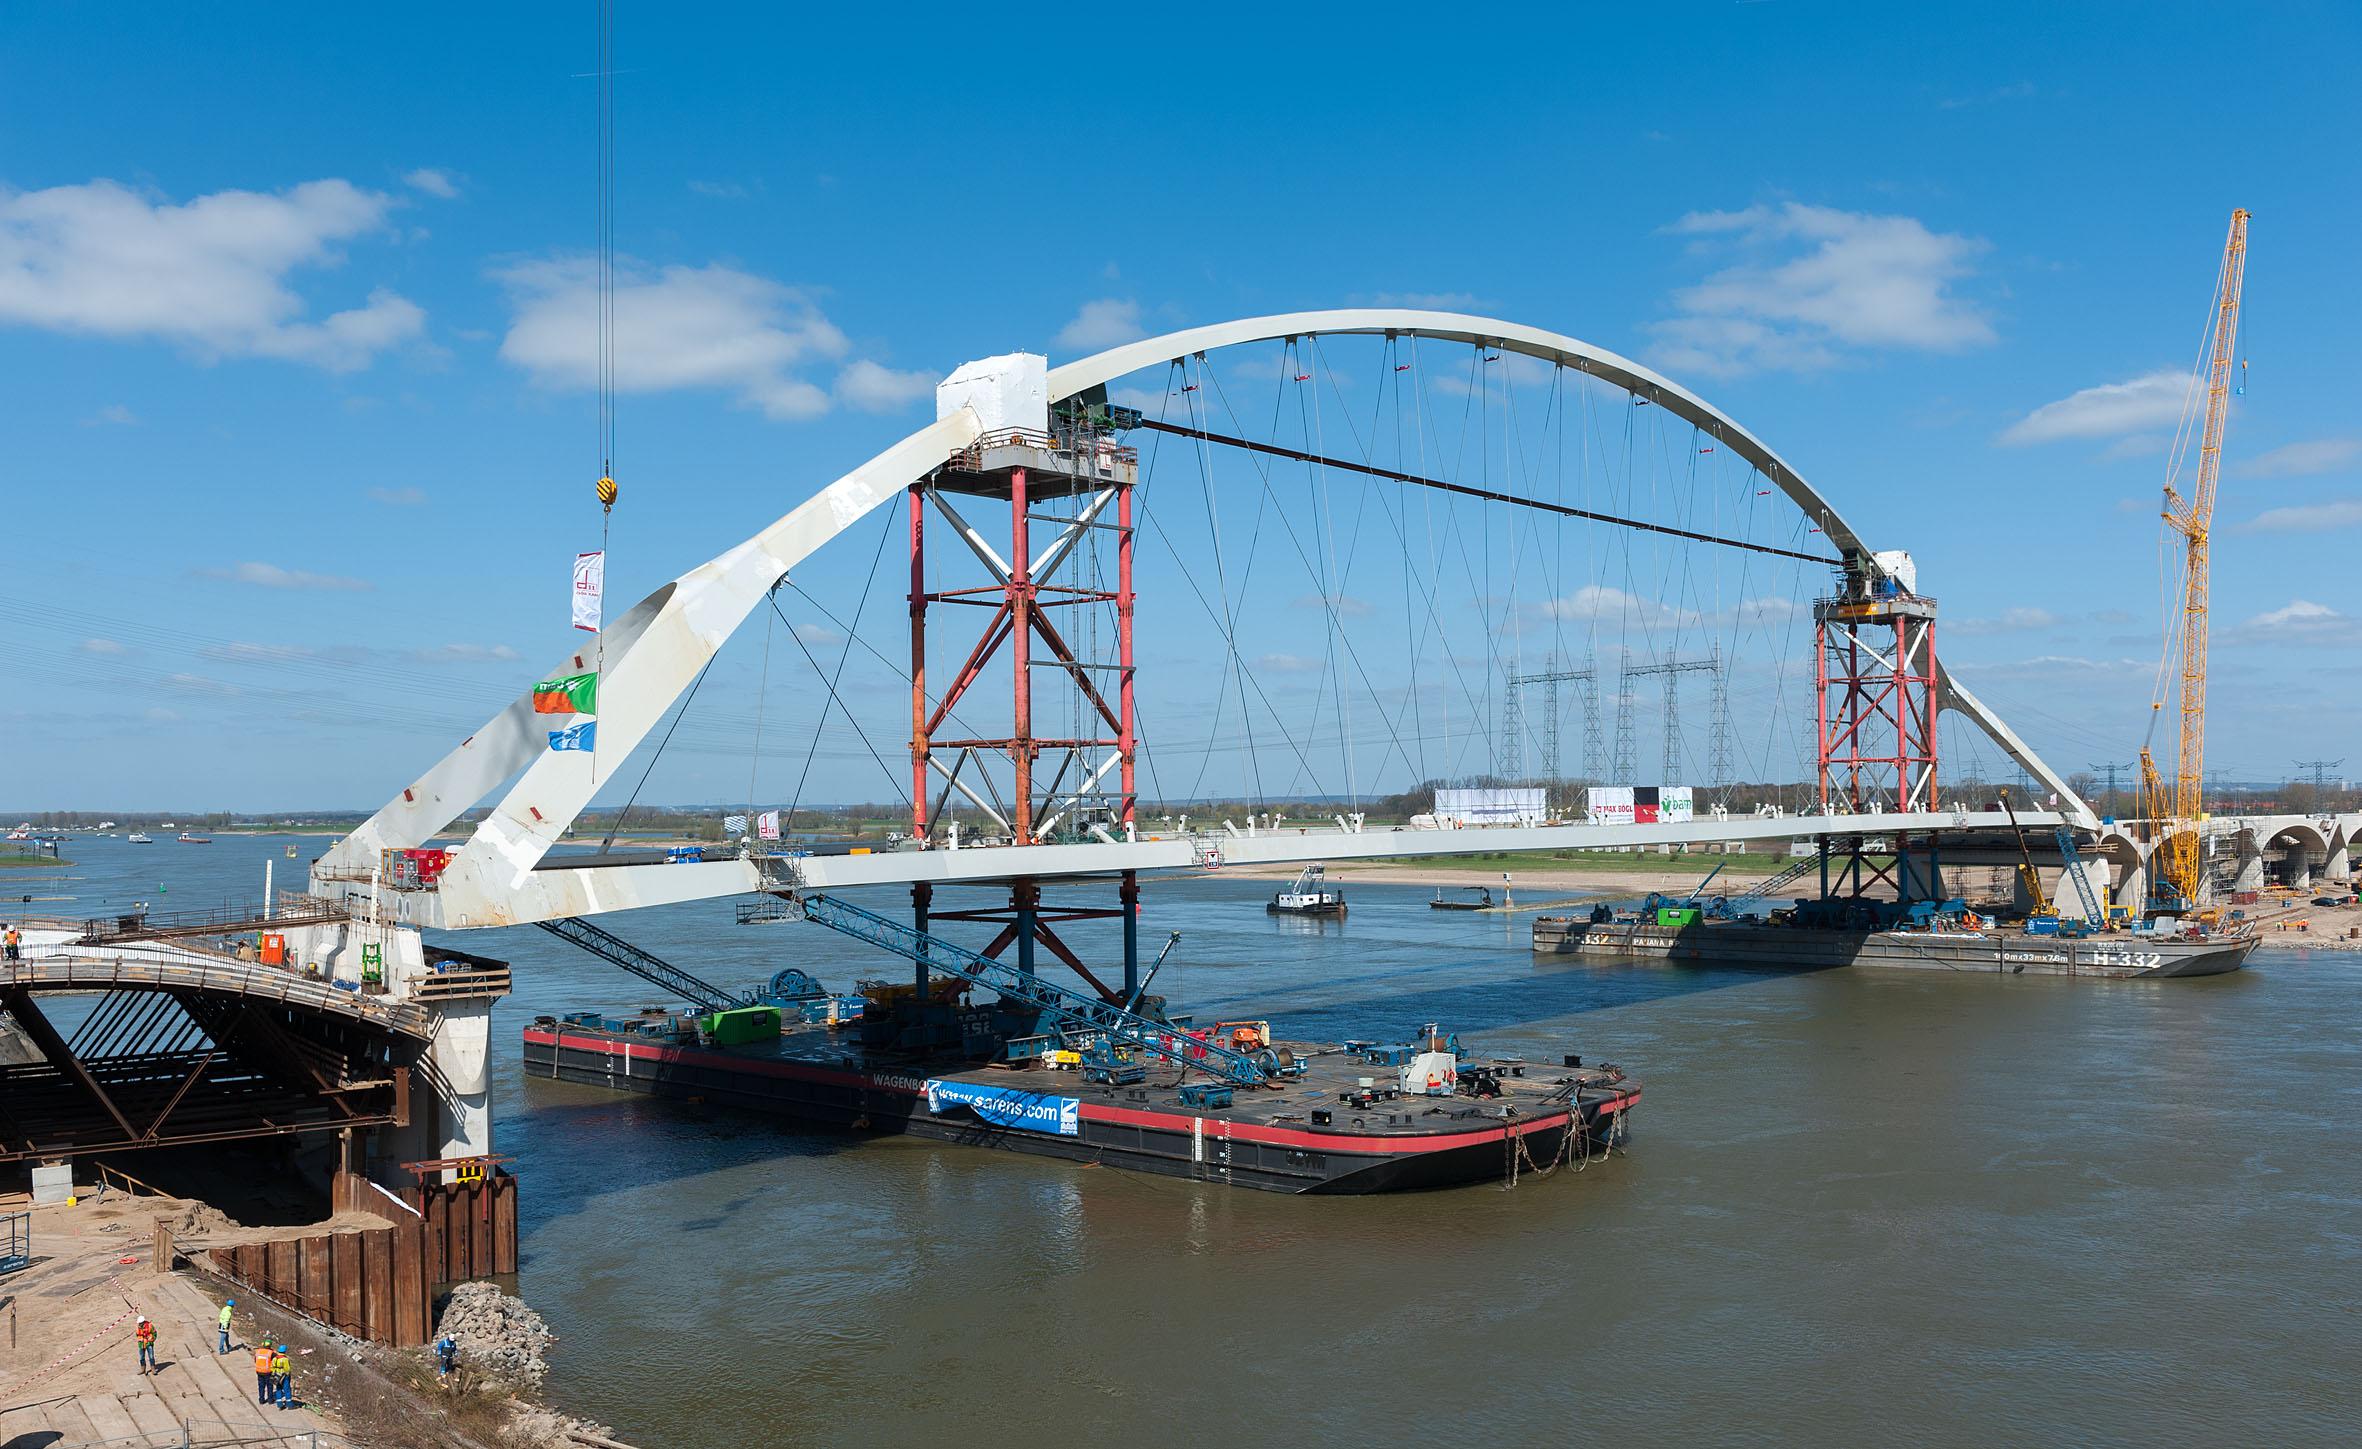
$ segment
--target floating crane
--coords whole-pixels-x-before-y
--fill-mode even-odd
[[[2187,906],[2198,902],[2201,851],[2195,825],[2203,812],[2202,794],[2209,626],[2209,549],[2241,301],[2249,212],[2237,208],[2232,215],[2212,306],[2212,332],[2204,414],[2194,486],[2186,499],[2173,485],[2188,451],[2187,413],[2169,463],[2162,518],[2186,543],[2180,625],[2180,735],[2170,809],[2160,809],[2162,790],[2149,743],[2142,747],[2143,818],[2162,821],[2161,880]],[[2162,713],[2165,671],[2161,665],[2158,697],[2153,700],[2152,737],[2157,713]],[[2172,658],[2173,642],[2169,635],[2166,659]]]

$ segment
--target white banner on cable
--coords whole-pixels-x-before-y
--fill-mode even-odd
[[[601,628],[601,614],[603,590],[604,550],[577,554],[574,561],[572,585],[572,623],[576,629],[597,633]]]

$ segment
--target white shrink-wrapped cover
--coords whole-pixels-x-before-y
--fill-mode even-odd
[[[949,417],[964,406],[973,408],[985,434],[1016,428],[1043,435],[1050,430],[1046,356],[1026,353],[1016,353],[975,360],[961,366],[942,381],[937,388],[937,419]]]

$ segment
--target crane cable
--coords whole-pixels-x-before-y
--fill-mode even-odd
[[[611,512],[619,492],[613,476],[615,396],[614,325],[614,113],[613,0],[599,0],[597,15],[596,123],[597,141],[596,192],[597,308],[597,449],[601,464],[595,493],[602,507],[600,562],[602,596],[610,546]],[[602,597],[596,664],[600,687],[604,688],[604,602]],[[597,754],[594,730],[589,765],[595,786]]]

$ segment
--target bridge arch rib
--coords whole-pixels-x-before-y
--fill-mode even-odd
[[[474,833],[444,882],[444,895],[492,903],[523,889],[536,865],[588,803],[600,780],[651,733],[663,715],[778,580],[821,546],[982,435],[982,424],[965,406],[916,431],[829,485],[758,534],[660,589],[620,618],[607,636],[596,753],[546,750],[528,691],[322,858],[323,878],[373,869],[381,848],[420,845],[507,781],[515,782]],[[1135,372],[1217,349],[1258,342],[1336,334],[1397,335],[1492,346],[1598,378],[1681,417],[1745,460],[1805,514],[1833,544],[1876,568],[1869,545],[1824,494],[1752,432],[1702,398],[1638,363],[1563,334],[1489,318],[1414,309],[1372,308],[1286,313],[1209,325],[1133,342],[1049,370],[1051,401],[1072,400]],[[1937,679],[1940,707],[1963,715],[2060,799],[2062,813],[2089,829],[2097,818],[2062,778],[1939,661]],[[676,867],[657,898],[636,891],[623,906],[706,897],[748,887],[734,866]],[[449,924],[506,924],[503,914],[487,910]],[[577,652],[554,666],[559,673],[580,671],[585,657]],[[609,909],[589,885],[588,909]]]
[[[1752,432],[1713,404],[1639,363],[1564,334],[1483,317],[1425,310],[1370,308],[1285,313],[1214,324],[1135,341],[1050,370],[1049,389],[1053,403],[1080,397],[1130,374],[1222,348],[1320,335],[1400,335],[1494,347],[1594,376],[1682,418],[1740,456],[1790,499],[1843,554],[1858,554],[1875,569],[1874,551],[1824,494]],[[1969,719],[2060,800],[2062,810],[2088,829],[2099,819],[2074,790],[1987,706],[1957,682],[1938,656],[1938,687],[1942,706]]]

